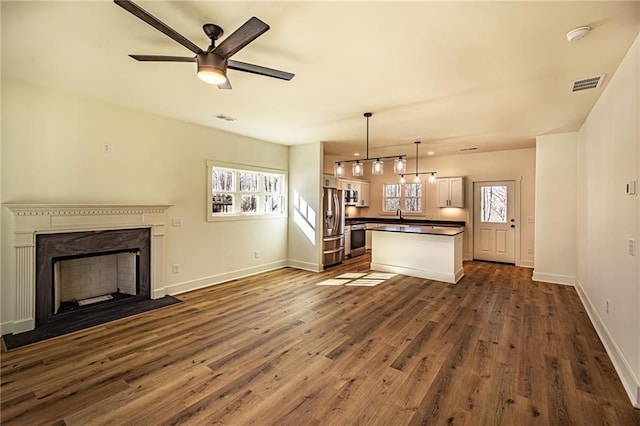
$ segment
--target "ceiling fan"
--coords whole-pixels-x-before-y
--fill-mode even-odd
[[[128,55],[134,59],[147,62],[197,62],[198,77],[207,83],[217,85],[219,89],[232,89],[231,85],[226,74],[227,69],[235,70],[286,80],[292,80],[294,74],[253,64],[233,60],[229,58],[235,54],[269,29],[268,25],[256,17],[252,17],[234,32],[223,40],[219,45],[215,46],[216,40],[223,35],[223,29],[217,25],[208,23],[203,26],[204,33],[211,39],[211,44],[205,51],[131,1],[127,0],[114,0],[115,3],[129,12],[174,40],[194,53],[196,56],[189,57],[150,55]]]

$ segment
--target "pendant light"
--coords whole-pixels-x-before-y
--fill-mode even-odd
[[[382,175],[383,173],[383,163],[380,159],[376,159],[372,164],[372,174],[375,175]]]
[[[370,111],[363,114],[367,121],[366,134],[366,158],[359,160],[342,160],[334,163],[334,175],[337,177],[343,177],[345,169],[343,163],[352,163],[352,175],[355,177],[360,177],[364,176],[364,161],[373,160],[371,166],[371,171],[372,175],[384,175],[384,164],[383,159],[394,159],[394,173],[401,174],[406,171],[406,160],[404,155],[398,155],[369,158],[369,118],[373,115]]]
[[[419,172],[419,145],[422,143],[419,141],[415,141],[414,143],[416,147],[415,168],[414,179],[414,183],[421,183],[420,174],[428,174],[429,176],[428,181],[431,185],[436,183],[436,172]],[[400,183],[403,184],[406,182],[405,175],[407,173],[400,173]]]
[[[355,176],[363,176],[364,174],[364,167],[362,163],[361,164],[359,160],[355,160],[357,161],[352,165],[352,175]]]
[[[399,174],[404,174],[406,171],[406,161],[403,157],[399,157],[394,160],[394,173]]]

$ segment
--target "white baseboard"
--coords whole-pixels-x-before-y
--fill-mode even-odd
[[[16,334],[25,332],[30,331],[35,329],[35,319],[31,318],[31,319],[9,322],[2,323],[0,326],[2,335],[9,334]]]
[[[610,358],[627,394],[632,404],[636,408],[640,408],[640,381],[634,374],[630,366],[616,342],[603,321],[595,307],[584,290],[582,285],[579,280],[576,280],[576,290],[587,313]]]
[[[0,323],[0,333],[1,335],[12,334],[13,332],[13,323],[11,322],[3,322],[5,323]]]
[[[287,266],[287,261],[283,260],[248,268],[207,277],[195,280],[165,286],[165,293],[171,295],[175,295],[203,288],[237,279],[242,278],[277,269]]]
[[[294,268],[308,271],[313,272],[321,272],[323,269],[322,265],[315,263],[300,261],[292,259],[287,260],[287,266]]]
[[[432,280],[455,284],[463,277],[463,270],[460,270],[453,274],[445,273],[434,271],[420,270],[406,267],[376,263],[371,263],[371,270],[376,271],[388,272],[400,274]]]
[[[542,273],[534,270],[532,278],[534,281],[538,281],[556,284],[575,286],[575,282],[576,280],[575,276],[569,276],[558,274]]]

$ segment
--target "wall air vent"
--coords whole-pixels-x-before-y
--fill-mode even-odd
[[[603,81],[606,74],[601,75],[595,76],[573,81],[571,84],[570,88],[572,92],[576,92],[589,89],[594,89],[599,88]]]
[[[459,151],[461,152],[477,150],[479,148],[475,147],[469,147],[467,148],[461,148]]]
[[[218,119],[231,122],[237,120],[237,118],[232,117],[222,114],[217,114],[213,116],[217,119]]]

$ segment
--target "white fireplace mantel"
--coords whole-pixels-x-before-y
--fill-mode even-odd
[[[13,320],[10,324],[3,323],[2,333],[18,333],[35,329],[35,243],[37,234],[135,228],[150,228],[151,232],[151,298],[156,299],[165,296],[164,279],[164,228],[166,219],[165,214],[170,205],[114,205],[80,204],[9,204],[2,204],[13,214],[10,233],[13,239],[12,243],[13,249],[11,262],[14,266],[10,272],[10,285],[14,287],[15,305]]]

